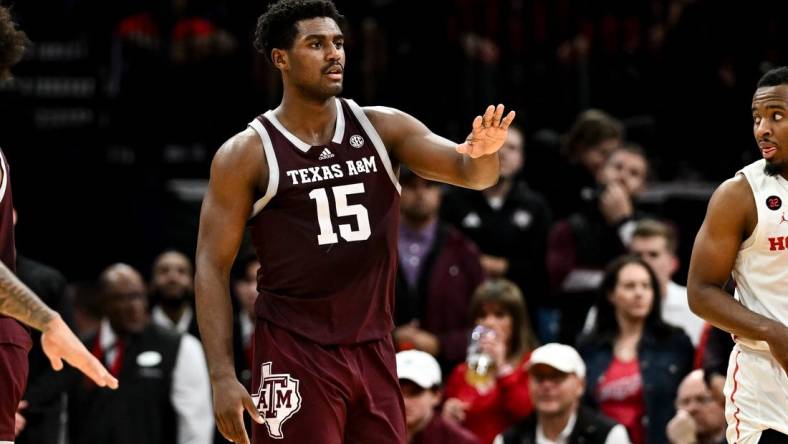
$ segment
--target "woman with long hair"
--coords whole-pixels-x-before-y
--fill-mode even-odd
[[[661,444],[667,442],[665,431],[667,424],[675,413],[674,398],[681,380],[692,368],[693,348],[687,335],[680,329],[665,323],[661,317],[661,299],[660,288],[654,271],[640,257],[627,255],[616,259],[608,265],[603,278],[597,303],[597,320],[591,332],[578,341],[578,349],[587,366],[587,379],[586,402],[626,427],[634,444]]]
[[[478,327],[474,332],[479,334],[478,351],[489,359],[490,365],[488,369],[475,368],[466,362],[457,366],[449,377],[445,390],[446,401],[443,407],[443,416],[458,422],[476,435],[481,444],[491,444],[496,435],[532,412],[532,406],[528,390],[527,373],[524,369],[531,352],[537,345],[522,293],[516,285],[506,279],[495,279],[484,282],[475,292],[470,303],[470,316]],[[469,362],[475,362],[473,357]]]

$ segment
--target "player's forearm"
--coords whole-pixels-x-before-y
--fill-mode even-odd
[[[695,284],[690,281],[688,285],[688,302],[692,311],[718,328],[740,337],[758,341],[768,341],[774,331],[786,327],[779,323],[756,313],[743,306],[720,288],[711,284]]]
[[[198,265],[196,280],[196,308],[198,324],[206,356],[211,380],[214,380],[229,376],[235,377],[235,371],[233,363],[232,329],[232,307],[230,302],[228,277],[214,269],[206,267],[202,267]]]
[[[46,326],[57,314],[45,304],[26,286],[0,261],[0,313],[10,316],[36,329],[41,331],[45,330]]]
[[[479,190],[485,189],[494,185],[498,182],[500,174],[500,163],[498,153],[488,154],[474,159],[467,155],[462,155],[460,162],[460,169],[465,182],[464,186],[468,188]]]

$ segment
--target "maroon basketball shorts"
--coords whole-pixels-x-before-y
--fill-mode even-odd
[[[389,338],[347,346],[322,346],[260,319],[255,331],[252,397],[260,413],[265,420],[264,424],[253,423],[253,443],[310,443],[333,444],[400,444],[405,442],[404,406],[399,388],[393,344]]]
[[[28,372],[28,350],[24,346],[3,341],[0,345],[0,442],[7,441],[13,442],[15,438],[14,428],[16,411],[25,389]]]

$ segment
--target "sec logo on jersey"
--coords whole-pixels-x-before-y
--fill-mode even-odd
[[[362,136],[356,134],[356,135],[351,136],[349,140],[350,145],[355,148],[361,148],[364,144],[364,140]]]

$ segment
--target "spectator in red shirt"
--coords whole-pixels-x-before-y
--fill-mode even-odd
[[[477,325],[482,325],[493,331],[495,335],[486,335],[481,342],[481,350],[492,358],[493,367],[488,378],[476,378],[465,362],[454,369],[445,388],[446,401],[443,407],[443,416],[461,423],[478,437],[480,444],[491,444],[495,436],[526,416],[533,410],[528,388],[528,376],[525,368],[531,352],[536,346],[536,340],[530,323],[522,293],[512,282],[502,279],[497,279],[486,282],[479,287],[472,298],[470,309],[471,317]]]
[[[636,256],[623,256],[611,262],[604,274],[597,304],[597,322],[591,333],[581,338],[577,347],[587,366],[587,381],[586,402],[626,427],[633,444],[661,444],[667,442],[665,428],[675,413],[673,397],[683,377],[692,370],[693,348],[687,335],[679,328],[665,323],[661,316],[661,289],[655,273],[646,262]]]
[[[397,353],[396,358],[397,370],[405,407],[407,432],[407,444],[479,444],[475,436],[452,421],[448,421],[439,415],[435,414],[435,408],[440,402],[441,396],[440,387],[442,379],[440,367],[434,357],[428,353],[417,350],[408,350]]]

